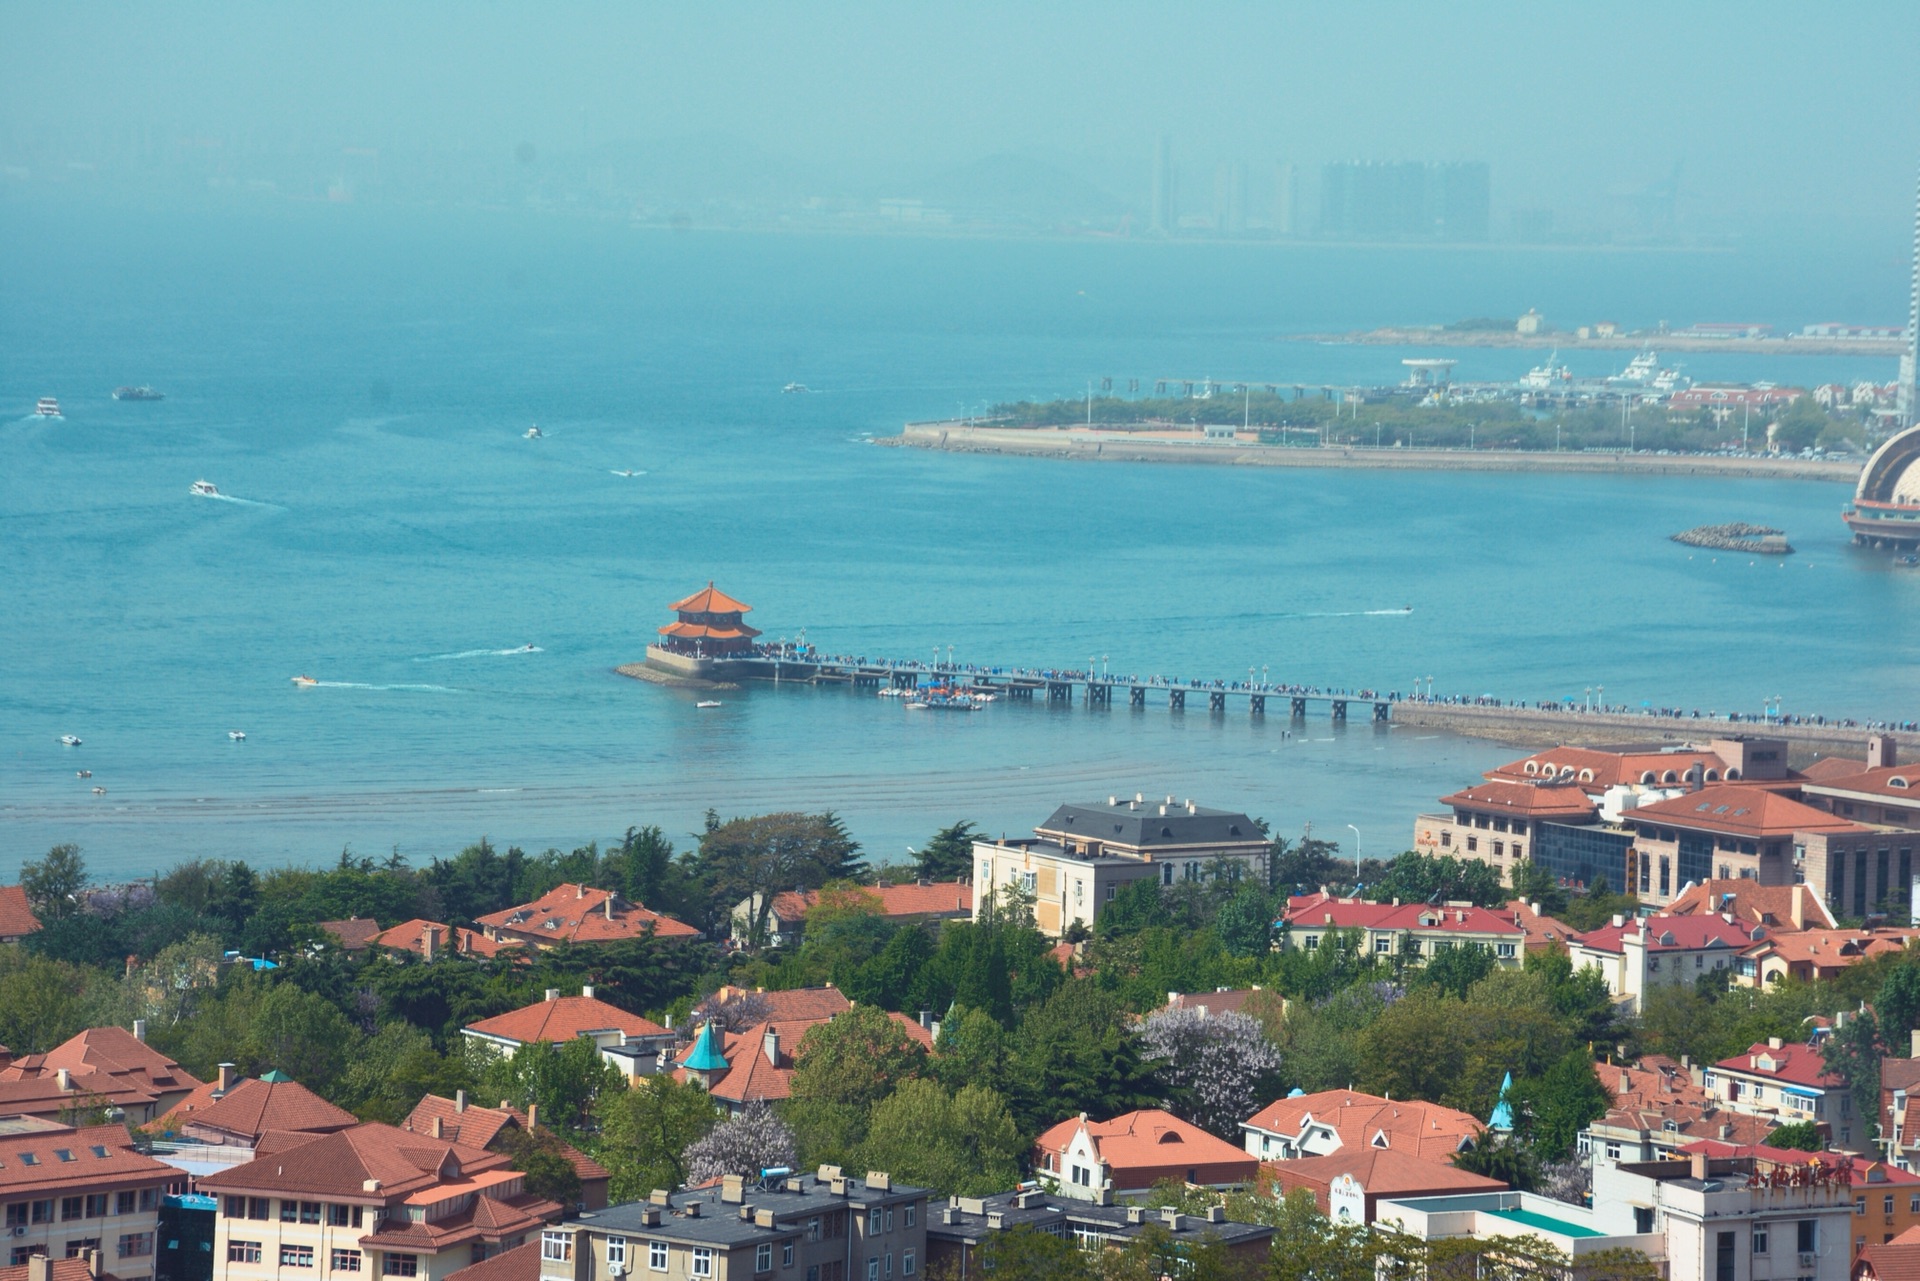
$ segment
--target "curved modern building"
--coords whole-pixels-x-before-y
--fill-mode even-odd
[[[1862,472],[1852,504],[1842,513],[1856,544],[1911,552],[1920,548],[1920,466],[1920,427],[1911,427],[1892,436],[1875,451]]]

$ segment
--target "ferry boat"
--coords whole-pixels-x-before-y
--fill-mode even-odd
[[[211,482],[204,480],[196,480],[190,487],[190,494],[195,496],[214,497],[220,496],[216,486]]]
[[[302,674],[291,678],[292,683],[301,687],[309,687],[318,685],[317,680],[306,675]]]
[[[77,736],[70,734],[65,734],[61,736],[59,741],[63,744],[70,747],[76,747],[82,745],[82,740]]]
[[[164,394],[147,385],[138,386],[120,386],[113,391],[113,399],[123,401],[157,401],[165,399]]]
[[[704,700],[696,702],[696,708],[701,709],[706,709],[717,708],[723,705],[721,701],[717,700]]]
[[[1571,371],[1565,366],[1557,363],[1557,349],[1550,353],[1549,361],[1543,366],[1532,368],[1520,381],[1520,387],[1529,390],[1547,390],[1571,380]]]
[[[56,398],[49,396],[39,398],[34,412],[35,416],[53,418],[59,418],[63,416],[60,407]]]
[[[237,730],[228,730],[228,737],[234,741],[245,741],[246,735],[243,731]]]
[[[537,425],[531,425],[523,435],[525,439],[539,439],[543,438],[543,433]]]

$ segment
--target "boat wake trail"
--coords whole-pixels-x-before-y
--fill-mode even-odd
[[[371,691],[436,692],[455,692],[452,688],[434,684],[381,684],[322,680],[314,682],[314,687],[322,688],[354,689]]]
[[[412,661],[420,663],[452,661],[488,657],[507,657],[546,652],[543,648],[535,645],[527,645],[506,649],[476,649],[435,655],[415,657]]]
[[[281,510],[286,510],[277,504],[255,500],[251,500],[227,494],[201,495],[213,500],[242,505]]]

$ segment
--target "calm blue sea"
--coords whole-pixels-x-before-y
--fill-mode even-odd
[[[420,860],[476,839],[564,848],[647,822],[689,833],[704,809],[833,808],[875,855],[896,856],[957,817],[1019,832],[1064,799],[1142,790],[1235,807],[1380,852],[1404,847],[1417,810],[1509,753],[1495,745],[1414,731],[1206,715],[999,704],[970,717],[907,713],[887,699],[800,687],[743,689],[703,712],[691,696],[621,679],[676,598],[711,580],[753,604],[756,626],[834,650],[1053,667],[1103,659],[1116,670],[1402,688],[1431,675],[1437,690],[1672,704],[1910,717],[1920,713],[1919,581],[1844,545],[1841,486],[1796,482],[1306,472],[1073,465],[877,449],[867,436],[1006,397],[1074,394],[1099,376],[1389,382],[1407,351],[1278,343],[1277,334],[1540,309],[1554,320],[1896,320],[1903,293],[1899,245],[1769,254],[1382,251],[658,233],[514,213],[298,207],[216,215],[14,205],[0,215],[0,879],[56,841],[80,842],[98,873],[137,873],[189,854],[300,862],[397,848]],[[1783,525],[1802,554],[1757,564],[1670,544],[1675,529],[1734,518]],[[1696,357],[1696,377],[1892,378],[1891,360]],[[1463,377],[1517,377],[1538,352],[1460,352]],[[167,392],[159,404],[114,403],[112,387],[143,381]],[[39,395],[59,397],[65,422],[26,416]],[[189,497],[195,479],[212,480],[232,502]]]

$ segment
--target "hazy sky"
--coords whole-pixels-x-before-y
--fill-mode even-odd
[[[961,164],[1009,149],[1072,158],[1125,198],[1144,200],[1152,137],[1165,131],[1193,174],[1224,160],[1316,164],[1332,158],[1485,159],[1493,165],[1495,206],[1555,205],[1564,208],[1663,178],[1678,161],[1689,201],[1747,224],[1793,230],[1827,220],[1884,235],[1909,220],[1920,147],[1920,3],[1907,0],[1839,4],[1704,0],[1579,5],[1498,0],[1293,4],[891,3],[724,4],[605,3],[57,4],[1,4],[0,138],[12,147],[141,125],[322,147],[467,148],[500,155],[527,141],[546,153],[612,141],[722,135],[822,172]]]

